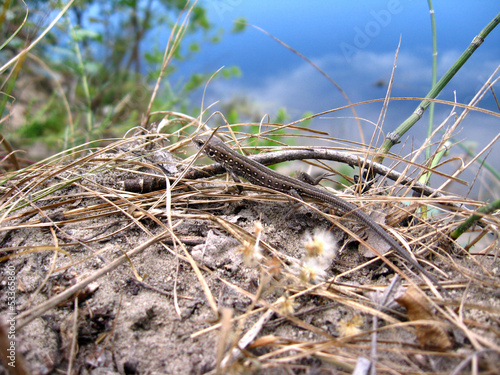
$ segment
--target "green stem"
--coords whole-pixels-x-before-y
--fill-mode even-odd
[[[69,25],[70,27],[76,55],[78,63],[78,67],[79,73],[82,79],[83,88],[87,106],[86,116],[87,128],[88,135],[87,136],[87,142],[89,141],[89,137],[93,129],[93,121],[91,101],[91,96],[87,78],[85,70],[85,66],[82,58],[79,46],[72,23],[69,20]]]
[[[491,213],[500,208],[500,199],[497,200],[479,208],[473,215],[466,220],[451,233],[451,238],[455,240],[468,230],[471,226],[477,222],[486,215]]]
[[[485,161],[485,159],[481,158],[477,158],[476,161],[479,165],[483,167],[487,170],[499,181],[500,181],[500,172],[493,167],[492,165]],[[458,145],[463,151],[467,153],[467,155],[471,157],[475,157],[476,156],[471,150],[460,143],[458,143]]]
[[[494,19],[475,37],[469,46],[452,66],[429,92],[410,117],[407,118],[395,131],[388,134],[385,141],[380,148],[378,156],[373,160],[376,162],[381,163],[384,159],[383,155],[387,154],[392,147],[399,142],[401,137],[419,120],[420,120],[424,113],[431,103],[431,101],[425,99],[435,99],[442,90],[481,44],[488,35],[500,22],[500,13],[498,13]]]
[[[433,52],[432,57],[432,82],[431,87],[434,87],[437,81],[437,34],[436,29],[435,14],[431,0],[428,0],[428,4],[430,12],[431,19],[432,41]],[[427,132],[427,136],[428,140],[431,137],[433,129],[433,125],[435,102],[431,102],[429,109],[429,120]],[[425,152],[426,160],[429,160],[431,153],[431,148],[427,147]]]

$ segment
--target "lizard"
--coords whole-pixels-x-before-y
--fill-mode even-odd
[[[402,257],[433,282],[439,284],[435,277],[431,275],[415,260],[409,255],[407,251],[376,222],[367,214],[355,205],[337,196],[304,181],[281,174],[249,158],[238,153],[229,147],[219,137],[207,135],[193,137],[194,144],[213,160],[219,163],[230,173],[243,178],[255,185],[261,186],[299,198],[306,197],[316,199],[327,204],[357,221],[373,231],[389,245]]]

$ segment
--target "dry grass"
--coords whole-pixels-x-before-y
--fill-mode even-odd
[[[366,193],[360,196],[345,192],[341,196],[387,219],[387,229],[414,252],[425,266],[442,281],[443,290],[420,279],[391,256],[390,260],[400,276],[393,278],[377,257],[354,264],[352,255],[362,249],[350,243],[334,260],[307,261],[300,234],[294,240],[282,231],[288,230],[279,216],[294,198],[243,183],[245,203],[233,189],[233,181],[191,179],[193,173],[186,170],[195,156],[187,138],[167,138],[159,134],[144,134],[62,154],[18,172],[4,175],[2,180],[1,215],[2,251],[1,264],[4,276],[9,264],[17,271],[18,334],[28,341],[33,339],[22,333],[36,320],[43,322],[46,315],[73,317],[74,304],[64,304],[75,298],[81,309],[97,309],[106,275],[119,270],[118,277],[126,278],[133,274],[137,281],[153,287],[159,283],[157,274],[144,275],[144,268],[135,260],[154,245],[166,252],[173,268],[163,271],[175,276],[171,303],[179,318],[194,289],[203,291],[203,309],[214,321],[193,325],[193,331],[183,332],[192,340],[200,340],[216,350],[213,357],[208,356],[214,373],[240,373],[260,370],[290,373],[316,368],[325,372],[349,373],[362,363],[361,358],[371,358],[378,373],[495,373],[500,353],[500,307],[498,301],[498,215],[486,215],[472,237],[482,238],[472,250],[463,248],[449,237],[450,232],[484,203],[455,196],[439,189],[429,196],[415,197],[410,195],[412,185],[399,185],[382,178]],[[200,225],[237,241],[243,254],[250,256],[250,266],[240,264],[234,276],[212,266],[193,254],[192,246],[201,244],[208,254],[218,243],[200,234]],[[322,203],[307,201],[297,213],[310,212],[309,222],[297,232],[306,232],[315,227],[327,228],[337,226],[370,249],[382,246],[354,223],[339,220],[338,213],[325,213]],[[81,355],[86,344],[79,340],[80,352],[74,348],[85,318],[79,313],[80,323],[68,323],[67,340],[73,343],[54,368],[89,366]],[[400,173],[415,180],[429,169],[416,163],[418,150],[406,157],[391,156]],[[146,179],[154,175],[165,182],[166,190],[129,193],[120,188],[124,181]],[[108,337],[104,342],[93,341],[93,350],[112,350],[126,326],[120,325],[117,317],[113,327],[99,333]],[[244,310],[221,305],[223,289],[228,288],[240,298]],[[371,148],[347,146],[350,154],[373,156]],[[234,207],[250,207],[254,213],[243,221]],[[138,242],[123,242],[120,250],[110,250],[116,239],[139,238]],[[155,360],[138,357],[139,368],[149,369]],[[193,274],[193,285],[181,285],[184,273]],[[439,209],[438,215],[422,216],[427,208]],[[169,160],[172,149],[184,158]],[[124,314],[120,303],[113,308],[114,314]],[[332,173],[325,162],[313,163]],[[61,277],[70,277],[70,285],[61,284]],[[27,266],[36,268],[36,273],[22,271]],[[269,240],[272,230],[281,241]],[[149,253],[144,262],[157,262]],[[228,250],[238,257],[238,247]],[[458,178],[440,173],[450,181]],[[312,236],[320,242],[331,240]],[[273,132],[262,132],[261,139]],[[323,149],[335,151],[338,146]]]

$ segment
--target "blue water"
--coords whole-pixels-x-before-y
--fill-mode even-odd
[[[400,46],[391,97],[422,97],[430,90],[431,83],[432,46],[430,17],[427,1],[368,0],[348,1],[318,1],[277,0],[271,1],[207,0],[200,2],[208,8],[210,20],[217,26],[229,31],[235,18],[242,16],[249,22],[269,32],[314,62],[341,86],[352,102],[384,98],[399,42]],[[257,112],[275,114],[280,107],[285,107],[293,119],[300,118],[307,110],[316,113],[346,105],[346,101],[336,88],[308,63],[260,31],[250,27],[244,33],[238,34],[225,33],[220,44],[204,45],[201,52],[183,66],[178,74],[187,76],[193,72],[214,72],[222,66],[240,66],[242,77],[229,80],[217,80],[209,85],[204,103],[226,102],[235,97],[245,97],[254,102]],[[463,0],[434,0],[437,29],[438,65],[438,79],[452,65],[473,39],[500,11],[500,2],[496,0],[467,1]],[[500,63],[500,26],[493,31],[440,95],[439,99],[468,103]],[[457,139],[477,143],[477,151],[494,138],[500,131],[499,117],[472,114],[458,126]],[[348,140],[359,140],[360,136],[354,121],[344,118],[353,114],[349,111],[343,111],[313,122],[313,127]],[[392,102],[383,125],[383,132],[392,131],[412,113],[418,102]],[[378,122],[381,104],[357,106],[358,115],[367,120],[363,129],[368,140],[375,127],[367,122]],[[421,144],[425,138],[426,118],[404,136],[408,143]],[[453,109],[449,106],[436,106],[435,123],[440,124]],[[490,91],[477,106],[498,112],[493,96]],[[500,169],[500,149],[494,145],[490,162]]]
[[[389,79],[396,50],[401,37],[401,42],[393,96],[424,96],[430,88],[432,48],[430,18],[426,1],[292,1],[211,1],[201,2],[207,6],[212,21],[219,27],[230,29],[235,18],[241,16],[277,37],[316,63],[340,85],[354,102],[381,97],[386,89],[374,86],[377,81]],[[211,72],[223,66],[238,65],[242,70],[244,76],[215,89],[218,99],[230,98],[235,91],[257,96],[274,103],[271,107],[283,105],[297,111],[310,110],[317,112],[343,104],[337,97],[337,90],[307,63],[259,31],[249,28],[244,34],[224,35],[221,44],[208,46],[189,66],[200,71]],[[435,2],[438,42],[439,78],[500,9],[499,1],[481,1],[477,2],[442,0]],[[458,101],[468,101],[500,62],[500,29],[496,29],[457,75],[447,90],[446,99],[453,99],[452,91],[457,90]]]

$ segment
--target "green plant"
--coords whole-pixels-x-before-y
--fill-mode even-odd
[[[51,152],[73,147],[82,143],[106,137],[122,136],[128,129],[140,125],[148,108],[153,111],[165,109],[196,113],[200,109],[197,104],[192,106],[188,99],[190,94],[204,85],[208,79],[209,73],[196,72],[172,86],[168,78],[178,70],[183,62],[195,56],[204,45],[219,42],[223,32],[214,28],[202,6],[175,0],[142,1],[138,0],[101,2],[89,0],[76,3],[70,2],[63,8],[58,1],[42,1],[33,3],[29,9],[17,4],[5,2],[0,19],[0,31],[6,40],[0,51],[0,58],[7,60],[14,55],[13,62],[6,64],[0,72],[3,85],[1,101],[2,133],[16,148],[27,150],[37,141],[45,143]],[[144,46],[150,35],[164,25],[175,32],[170,35],[178,39],[169,54],[170,58],[164,66],[167,40],[161,39],[164,44],[146,50]],[[23,112],[22,121],[9,120],[8,114],[16,107]],[[230,78],[238,73],[238,69],[229,67],[220,77]],[[160,74],[162,79],[157,95],[152,99],[153,88]],[[58,14],[49,26],[44,25],[51,14]],[[33,41],[33,30],[40,30],[40,37]],[[56,24],[58,18],[64,21]]]

